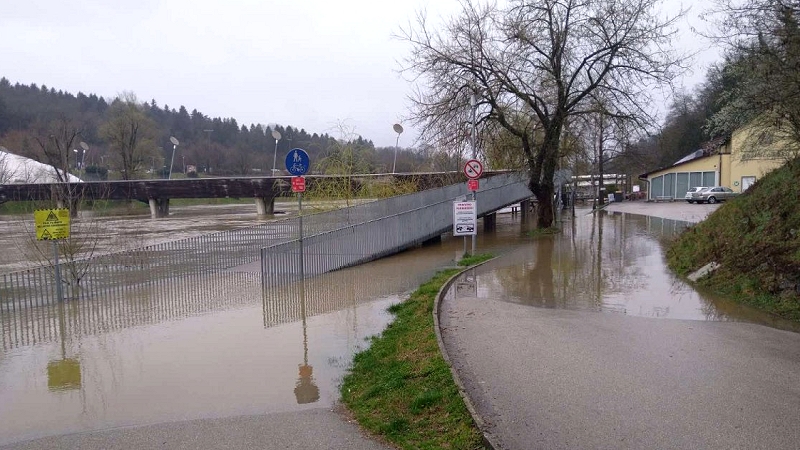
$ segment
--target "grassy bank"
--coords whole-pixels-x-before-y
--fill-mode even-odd
[[[800,177],[800,160],[796,160],[762,178],[742,195],[724,204],[704,221],[686,231],[667,250],[668,265],[679,274],[686,275],[711,262],[720,263],[720,268],[707,277],[700,280],[701,284],[724,296],[795,321],[800,321],[800,204],[800,186],[797,182]]]
[[[434,299],[441,288],[459,269],[447,269],[439,272],[429,281],[421,286],[405,301],[389,308],[396,318],[380,336],[372,338],[369,348],[355,356],[352,369],[345,378],[341,388],[342,400],[362,426],[373,433],[402,448],[411,449],[482,449],[481,436],[460,396],[448,366],[440,353],[434,329],[433,312]],[[470,266],[490,258],[489,254],[462,260],[461,265]]]

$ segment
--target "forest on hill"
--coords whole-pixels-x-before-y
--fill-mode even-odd
[[[118,174],[115,178],[130,179],[164,176],[172,163],[172,172],[213,176],[236,175],[270,175],[274,166],[282,175],[285,155],[293,148],[302,148],[308,152],[318,172],[346,163],[358,165],[351,172],[377,173],[390,171],[394,163],[395,148],[376,148],[372,142],[343,128],[334,136],[287,125],[239,124],[235,118],[208,117],[196,109],[189,111],[184,105],[174,109],[167,105],[160,106],[156,100],[141,102],[130,92],[111,99],[80,92],[75,95],[43,85],[12,83],[7,78],[0,78],[0,145],[12,153],[31,158],[60,169],[103,177],[109,170]],[[397,171],[409,171],[419,169],[422,159],[415,152],[404,150],[397,154]],[[170,137],[176,138],[179,143],[174,149]]]

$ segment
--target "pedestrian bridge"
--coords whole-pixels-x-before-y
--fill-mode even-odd
[[[88,258],[64,254],[58,267],[47,266],[0,275],[0,317],[20,317],[16,312],[67,301],[108,301],[114,298],[136,297],[138,291],[174,290],[189,279],[233,270],[261,273],[264,289],[294,282],[299,279],[377,259],[415,246],[453,230],[453,201],[466,199],[470,194],[463,180],[459,183],[327,212],[261,223],[248,227]],[[476,195],[477,215],[484,218],[485,228],[492,228],[493,212],[531,197],[524,174],[506,173],[482,180]]]
[[[152,218],[163,218],[169,216],[170,199],[235,198],[254,198],[256,211],[259,216],[274,214],[275,198],[292,196],[291,177],[280,176],[276,177],[230,177],[210,178],[121,180],[66,183],[0,184],[0,204],[9,201],[46,201],[76,210],[80,202],[95,200],[134,200],[149,204]],[[463,180],[462,172],[433,172],[423,173],[344,175],[310,175],[305,177],[308,190],[325,190],[326,186],[335,185],[337,190],[358,193],[366,186],[396,183],[406,186],[412,186],[419,191],[453,184]],[[486,172],[484,177],[488,178],[501,172]]]

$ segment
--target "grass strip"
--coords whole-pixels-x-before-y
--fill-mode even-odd
[[[433,315],[434,299],[446,281],[460,270],[454,268],[440,271],[430,280],[421,286],[406,300],[389,308],[396,318],[381,335],[371,338],[370,347],[356,355],[351,370],[345,377],[341,388],[342,400],[362,427],[403,449],[482,449],[481,436],[460,396],[449,367],[440,353],[434,329]],[[466,256],[459,264],[467,267],[489,259],[491,255]]]

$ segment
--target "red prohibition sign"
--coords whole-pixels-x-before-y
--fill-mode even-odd
[[[464,168],[464,172],[467,177],[471,179],[475,179],[480,178],[483,172],[483,166],[481,162],[475,159],[471,159],[466,162]]]

